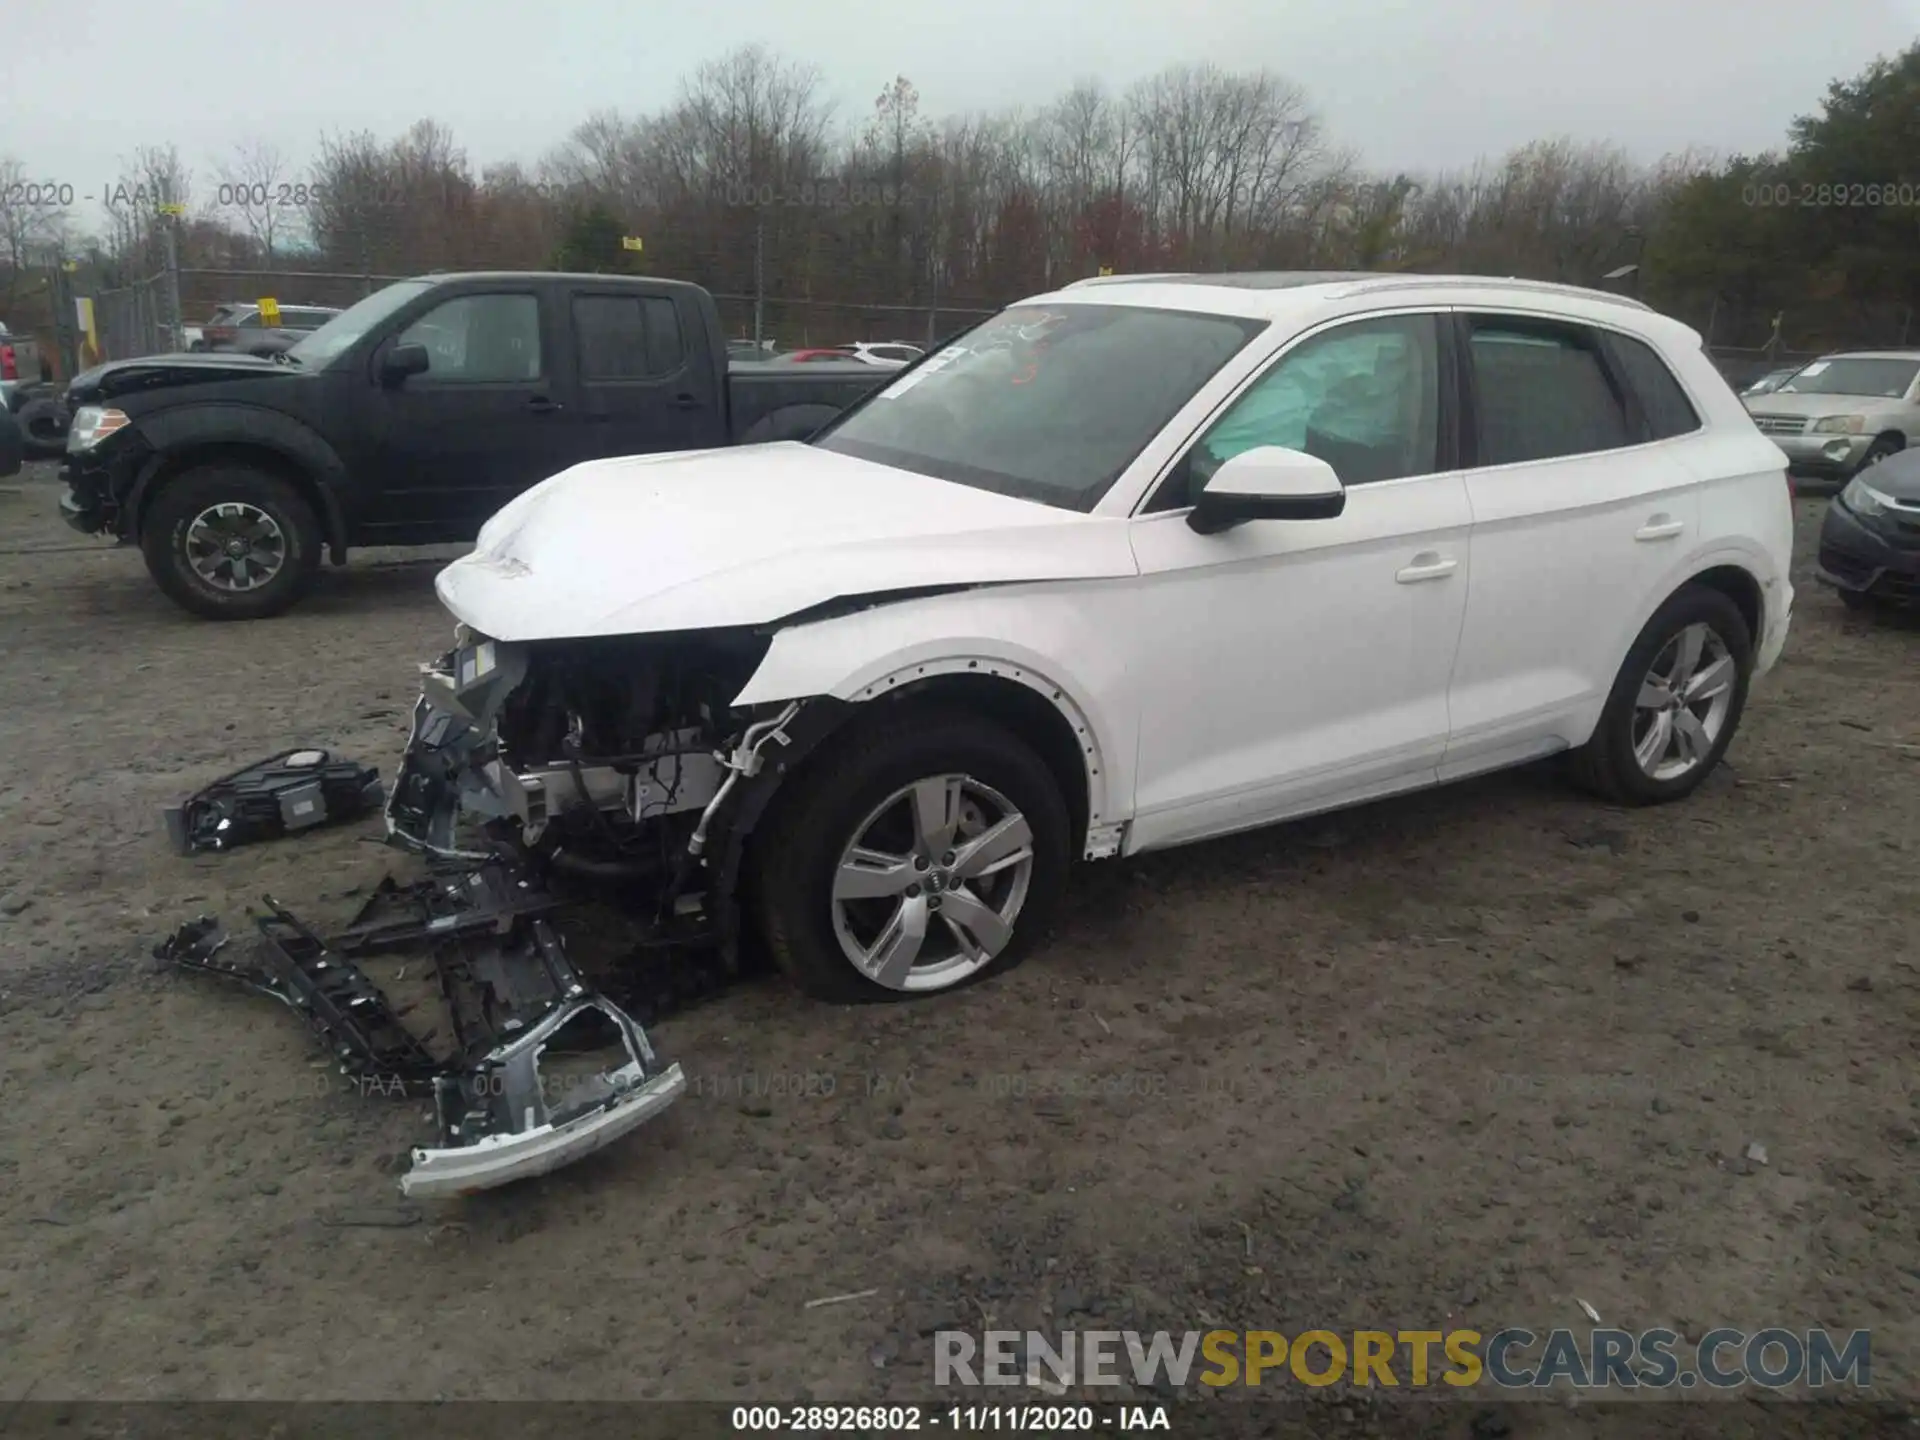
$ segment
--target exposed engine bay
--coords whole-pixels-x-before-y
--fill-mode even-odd
[[[738,930],[732,895],[742,841],[766,795],[749,796],[770,757],[781,763],[815,727],[799,725],[801,701],[742,715],[731,704],[763,657],[768,640],[751,631],[706,632],[686,637],[644,637],[505,644],[462,632],[457,647],[426,667],[409,742],[385,810],[390,841],[443,861],[481,863],[506,856],[536,874],[617,886],[626,905],[648,914],[657,943],[721,950],[730,965]]]

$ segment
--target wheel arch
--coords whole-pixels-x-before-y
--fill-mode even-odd
[[[217,463],[251,466],[273,473],[294,486],[314,509],[334,563],[344,563],[350,527],[342,497],[346,479],[346,467],[325,440],[300,422],[276,413],[242,405],[159,412],[138,422],[141,435],[156,453],[144,464],[129,493],[125,507],[127,537],[137,540],[145,512],[162,485],[187,470]]]
[[[1075,849],[1090,859],[1116,854],[1121,816],[1116,800],[1125,793],[1109,763],[1120,759],[1111,733],[1075,691],[1079,688],[1053,674],[1053,667],[1035,655],[995,653],[999,647],[976,646],[961,654],[923,646],[831,680],[819,674],[816,662],[835,651],[814,651],[802,665],[794,655],[781,656],[777,645],[734,703],[753,704],[815,695],[841,701],[843,725],[879,705],[911,700],[933,701],[986,716],[1007,727],[1033,747],[1057,778],[1073,819]]]

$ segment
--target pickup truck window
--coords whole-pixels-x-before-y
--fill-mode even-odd
[[[430,289],[430,282],[404,281],[388,285],[356,303],[301,340],[288,351],[290,356],[309,368],[319,368],[353,347],[357,342]]]
[[[1012,307],[922,362],[817,438],[823,448],[965,485],[1074,510],[1089,511],[1140,452],[1217,371],[1267,325],[1265,321],[1133,306],[1093,304]]]
[[[407,327],[397,343],[424,345],[430,356],[428,383],[497,383],[535,379],[543,375],[538,298],[531,294],[486,294],[455,297],[433,308]]]
[[[667,375],[680,368],[684,352],[677,315],[671,298],[580,294],[571,301],[581,378],[588,381],[647,379]]]

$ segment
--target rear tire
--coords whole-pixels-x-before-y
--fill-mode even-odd
[[[284,612],[306,592],[318,572],[323,535],[311,507],[293,484],[277,475],[241,465],[215,464],[190,470],[168,482],[150,504],[142,520],[140,542],[148,570],[165,595],[190,613],[213,620],[263,619]]]
[[[753,889],[760,927],[776,965],[802,990],[819,999],[841,1002],[893,1002],[947,993],[1011,970],[1047,929],[1070,865],[1071,820],[1057,781],[1036,752],[1005,726],[968,712],[916,705],[856,721],[792,779],[753,838],[757,869]],[[927,846],[920,796],[947,806],[960,827]],[[896,860],[898,865],[861,871],[867,886],[849,897],[845,877],[856,848],[861,865]],[[864,970],[849,951],[867,951],[873,958]],[[886,940],[904,933],[911,948]],[[901,957],[897,964],[882,963],[883,953]]]
[[[1704,586],[1688,585],[1667,599],[1629,649],[1592,738],[1570,756],[1570,773],[1579,786],[1615,804],[1639,806],[1671,802],[1692,793],[1718,763],[1738,729],[1752,673],[1753,643],[1744,616],[1728,596]]]

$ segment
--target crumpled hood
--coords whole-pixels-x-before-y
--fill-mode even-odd
[[[766,623],[839,598],[936,586],[1131,576],[1138,572],[1124,522],[998,495],[792,442],[700,452],[600,460],[576,466],[521,495],[486,523],[474,551],[443,570],[435,585],[442,601],[456,618],[491,638],[514,641],[689,630]]]
[[[129,394],[177,386],[267,377],[285,378],[302,374],[298,367],[251,355],[217,352],[187,352],[105,362],[77,374],[68,385],[66,396],[71,407]]]

